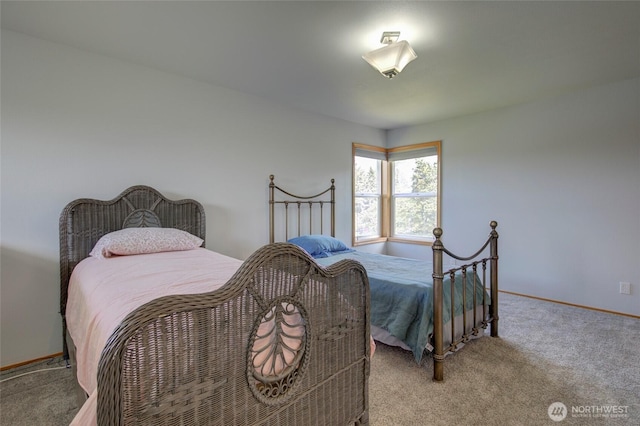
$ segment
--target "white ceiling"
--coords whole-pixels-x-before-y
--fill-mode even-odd
[[[484,111],[573,90],[640,76],[640,2],[542,1],[401,2],[397,1],[230,1],[1,1],[2,28],[8,29],[270,99],[278,103],[379,128],[389,129]],[[401,30],[401,38],[409,41],[419,57],[398,76],[389,81],[370,67],[360,55],[379,46],[381,32]]]

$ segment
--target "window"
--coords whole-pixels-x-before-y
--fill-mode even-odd
[[[353,144],[353,230],[353,245],[390,240],[418,243],[430,243],[433,239],[432,230],[440,224],[440,209],[440,141],[387,149],[359,144]]]
[[[353,206],[354,216],[353,225],[355,242],[370,241],[377,241],[382,237],[383,197],[383,171],[386,166],[386,154],[384,150],[361,153],[354,155],[353,166]]]

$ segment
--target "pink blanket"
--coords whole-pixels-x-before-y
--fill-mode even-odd
[[[102,350],[113,331],[127,315],[141,305],[159,297],[174,294],[189,294],[209,292],[223,286],[241,265],[242,261],[202,248],[193,250],[117,257],[103,259],[87,258],[76,266],[70,279],[66,316],[68,329],[76,348],[77,375],[79,384],[90,397],[73,420],[72,425],[96,425],[97,369]]]

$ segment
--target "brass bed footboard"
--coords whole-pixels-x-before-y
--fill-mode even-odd
[[[443,361],[447,353],[455,351],[459,345],[480,334],[480,328],[485,329],[489,324],[491,337],[498,337],[498,234],[496,230],[497,222],[493,220],[490,224],[492,229],[487,240],[481,248],[471,256],[465,257],[457,255],[446,249],[441,239],[443,232],[441,228],[435,228],[433,232],[435,240],[432,246],[433,260],[434,334],[433,332],[434,348],[433,354],[434,364],[433,380],[438,381],[443,381]],[[462,301],[456,301],[453,289],[457,273],[461,274],[463,283],[467,282],[469,268],[472,272],[471,277],[473,281],[472,308],[473,321],[471,327],[467,327],[467,302],[466,285],[462,285]],[[443,281],[446,275],[450,276],[451,290],[451,343],[445,347],[443,327],[444,323],[443,316],[444,300]],[[490,273],[489,286],[490,293],[489,316],[486,312],[487,302],[485,292],[478,296],[474,288],[479,266],[481,268],[483,288],[486,287],[487,264],[489,264]],[[443,272],[443,253],[457,260],[470,263]],[[463,331],[456,335],[456,321],[453,320],[456,302],[463,305],[462,316]],[[478,297],[482,297],[481,304],[482,313],[481,320],[477,321],[477,310],[480,303]],[[489,245],[489,257],[480,256]]]

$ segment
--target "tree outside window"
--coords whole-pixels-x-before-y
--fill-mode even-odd
[[[355,240],[358,241],[381,237],[381,231],[380,226],[381,220],[381,204],[382,192],[381,188],[382,182],[381,178],[382,160],[356,156],[354,159],[354,218]]]
[[[393,229],[391,233],[392,237],[423,238],[431,238],[433,229],[437,226],[437,192],[438,180],[437,156],[433,156],[402,160],[392,162],[393,187],[391,196],[392,204]]]
[[[354,144],[353,168],[354,188],[353,200],[354,210],[354,245],[387,240],[421,243],[428,243],[433,240],[432,230],[439,225],[440,209],[440,141],[387,149],[358,144]]]

